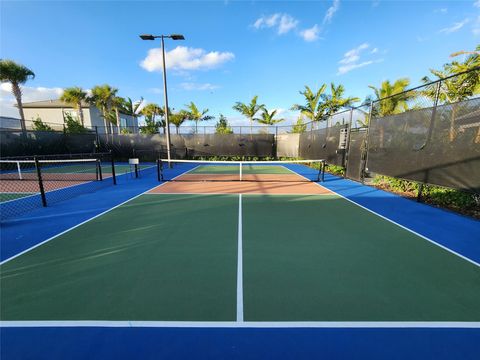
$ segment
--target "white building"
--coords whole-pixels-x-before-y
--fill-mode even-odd
[[[48,100],[25,103],[23,105],[27,129],[31,129],[33,125],[33,121],[40,117],[41,121],[55,129],[61,127],[65,124],[65,118],[68,113],[79,120],[78,111],[69,104],[65,103],[60,100]],[[84,102],[82,108],[85,128],[96,130],[100,133],[120,133],[122,129],[126,129],[132,133],[138,133],[138,119],[130,115],[120,112],[120,122],[119,126],[110,123],[103,118],[99,109],[95,106]]]

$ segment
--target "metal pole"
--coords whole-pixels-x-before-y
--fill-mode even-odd
[[[362,151],[362,156],[361,177],[361,181],[363,185],[365,178],[365,172],[367,168],[368,157],[369,149],[369,145],[370,129],[372,124],[373,112],[374,101],[370,102],[369,114],[367,132],[365,142],[365,148],[363,152]]]
[[[350,113],[349,122],[347,126],[347,137],[345,151],[344,155],[345,169],[344,178],[348,177],[347,176],[348,162],[350,146],[351,134],[353,119],[353,112],[354,108],[350,109]]]
[[[34,158],[37,175],[37,178],[40,192],[42,204],[43,207],[46,207],[47,205],[46,197],[43,183],[40,165],[37,157],[35,156]]]
[[[171,164],[170,159],[171,161],[170,142],[170,129],[169,118],[168,103],[167,86],[166,69],[165,58],[165,54],[164,37],[162,34],[161,39],[162,49],[163,71],[164,94],[165,104],[165,113],[166,131],[167,153],[168,166],[171,168]]]

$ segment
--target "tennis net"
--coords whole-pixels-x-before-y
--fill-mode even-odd
[[[158,181],[243,181],[266,182],[299,182],[303,181],[312,182],[319,182],[324,180],[325,160],[319,160],[256,161],[225,161],[203,160],[173,160],[161,159],[157,161]]]

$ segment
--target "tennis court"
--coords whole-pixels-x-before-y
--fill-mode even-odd
[[[302,164],[250,164],[236,165],[178,162],[173,169],[164,168],[163,174],[165,182],[73,228],[4,261],[1,267],[2,300],[1,315],[4,324],[42,326],[53,321],[75,326],[93,325],[102,321],[113,326],[130,326],[147,322],[153,326],[204,326],[208,327],[277,326],[289,327],[302,326],[410,326],[433,327],[455,326],[477,327],[480,320],[480,269],[478,263],[332,191],[318,182],[318,171]]]

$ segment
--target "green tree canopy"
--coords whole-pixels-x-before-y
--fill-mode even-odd
[[[84,125],[84,119],[83,108],[82,103],[88,99],[88,94],[80,87],[72,87],[64,89],[63,93],[59,99],[70,105],[78,111],[80,121],[83,127]]]
[[[193,120],[195,123],[195,131],[197,134],[198,130],[198,122],[201,121],[205,121],[213,119],[214,117],[209,115],[205,115],[207,114],[209,110],[205,109],[201,111],[198,108],[194,103],[195,102],[190,102],[190,104],[186,105],[187,109],[186,113],[189,120]]]
[[[219,121],[216,123],[215,128],[215,133],[218,134],[232,134],[233,132],[232,128],[228,125],[228,123],[227,119],[224,115],[220,114],[219,117]]]
[[[253,123],[255,116],[257,112],[265,108],[265,104],[259,104],[258,101],[258,95],[255,95],[251,100],[249,104],[244,103],[240,102],[236,102],[234,106],[233,105],[233,109],[249,119],[250,123],[250,128],[252,134],[253,131]]]
[[[281,122],[285,120],[286,119],[280,118],[282,119],[274,119],[275,116],[278,110],[274,110],[270,112],[266,109],[264,108],[261,114],[261,118],[255,118],[254,120],[262,124],[267,125],[274,125]]]
[[[12,92],[16,100],[19,112],[20,118],[20,122],[23,133],[26,131],[26,127],[24,114],[22,100],[22,94],[21,85],[25,84],[29,79],[33,79],[35,76],[34,72],[25,66],[8,59],[0,59],[0,82],[7,82],[11,83],[12,87]]]

